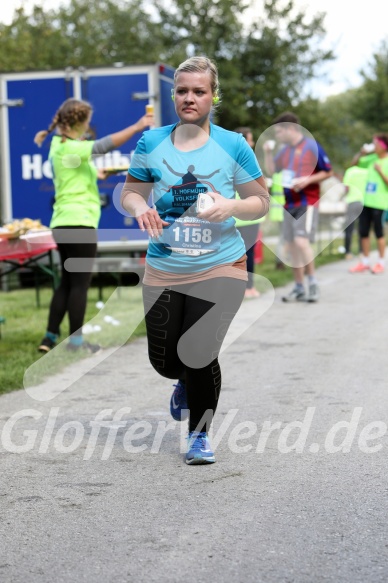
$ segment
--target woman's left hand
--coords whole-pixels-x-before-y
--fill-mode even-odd
[[[196,215],[200,218],[212,222],[222,222],[233,216],[235,208],[235,199],[227,199],[218,193],[209,191],[205,194],[207,194],[213,198],[214,204],[208,209],[201,212]]]
[[[104,170],[100,169],[98,169],[97,172],[97,178],[100,180],[105,180],[108,176],[108,172]]]

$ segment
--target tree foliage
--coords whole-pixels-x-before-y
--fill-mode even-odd
[[[58,69],[69,67],[112,65],[116,62],[136,64],[158,61],[161,47],[149,40],[157,37],[157,24],[151,21],[141,2],[120,0],[72,0],[67,4],[60,5],[58,9],[46,11],[39,5],[33,7],[32,15],[27,15],[23,7],[17,9],[13,22],[9,25],[0,25],[0,70],[7,71]]]
[[[356,90],[350,90],[344,93],[328,97],[325,101],[309,98],[301,102],[294,110],[301,119],[302,125],[309,130],[315,139],[323,145],[336,171],[340,174],[348,167],[355,153],[358,152],[363,143],[371,141],[372,130],[364,121],[355,119],[353,113],[353,105],[355,101]]]
[[[250,3],[245,0],[168,0],[153,0],[151,13],[145,1],[131,0],[72,0],[48,11],[37,5],[29,16],[21,6],[16,12],[13,22],[8,26],[0,25],[0,70],[7,71],[54,69],[69,67],[111,65],[116,62],[132,64],[162,61],[175,66],[190,55],[205,54],[217,62],[224,99],[219,115],[219,121],[228,128],[248,123],[258,130],[269,124],[274,116],[285,108],[289,108],[301,95],[305,81],[314,75],[314,67],[331,57],[330,53],[321,51],[316,45],[324,33],[322,13],[308,21],[302,11],[296,9],[294,0],[264,0],[262,11],[255,13],[248,27],[243,25],[242,18]]]
[[[162,62],[175,66],[191,55],[205,54],[217,62],[223,99],[215,120],[230,130],[240,125],[251,125],[256,139],[273,121],[274,117],[285,110],[292,110],[299,114],[302,123],[324,146],[335,163],[346,165],[363,141],[369,141],[373,131],[388,130],[388,47],[385,43],[373,57],[368,71],[363,73],[364,82],[361,87],[322,102],[305,95],[306,83],[318,76],[320,66],[333,58],[332,52],[322,49],[325,34],[324,13],[318,13],[309,18],[296,4],[296,0],[263,0],[255,3],[256,11],[250,10],[250,23],[242,22],[251,0],[106,0],[66,0],[56,8],[47,11],[37,4],[29,15],[22,6],[17,10],[10,25],[0,24],[0,71],[50,70],[77,67],[111,66],[116,63],[135,64]]]
[[[175,65],[191,54],[205,54],[217,62],[224,98],[218,119],[223,126],[232,128],[241,125],[250,125],[258,131],[263,131],[278,113],[289,108],[301,98],[305,81],[314,76],[315,67],[334,57],[330,51],[322,51],[318,45],[324,34],[324,13],[319,13],[309,20],[303,11],[296,8],[294,0],[264,0],[261,13],[257,7],[250,24],[244,28],[241,18],[249,5],[242,0],[221,0],[211,3],[205,0],[173,0],[168,9],[163,0],[156,0],[155,5],[160,23],[164,23],[163,30],[164,35],[163,44],[167,48],[166,57]]]
[[[379,50],[373,55],[370,65],[367,71],[361,71],[363,79],[363,83],[356,93],[356,98],[354,101],[354,114],[356,118],[365,122],[376,129],[376,131],[388,131],[388,44],[385,40],[381,45]]]
[[[275,116],[286,109],[291,109],[301,100],[305,83],[314,76],[316,66],[332,58],[332,53],[323,51],[316,45],[324,33],[323,22],[324,14],[317,14],[310,22],[303,12],[295,9],[294,2],[290,0],[285,4],[276,0],[264,1],[263,15],[252,23],[240,52],[240,75],[239,92],[240,110],[247,106],[250,118],[257,120],[256,125],[263,129],[270,124]],[[233,111],[229,111],[228,116],[233,117]]]
[[[316,138],[324,144],[337,169],[344,169],[349,165],[354,155],[365,142],[371,142],[374,134],[383,131],[388,132],[388,44],[384,41],[377,52],[372,55],[371,62],[367,71],[361,71],[363,82],[361,86],[328,98],[323,102],[304,101],[299,104],[298,109],[306,125],[311,124],[312,132]]]

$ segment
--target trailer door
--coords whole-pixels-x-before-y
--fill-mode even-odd
[[[100,138],[118,131],[134,123],[145,114],[145,106],[151,91],[153,67],[125,67],[118,69],[84,70],[81,86],[82,98],[90,102],[93,108],[93,116],[91,126],[93,137]],[[99,240],[118,240],[147,239],[139,230],[135,220],[120,213],[113,203],[113,193],[115,189],[120,189],[125,181],[125,170],[122,174],[110,176],[105,180],[99,182],[99,189],[101,197],[102,209],[99,233]],[[131,156],[141,136],[140,132],[121,147],[95,160],[97,167],[122,167],[128,169]]]
[[[26,217],[41,220],[43,225],[48,225],[51,218],[54,193],[51,168],[48,158],[50,139],[46,140],[40,149],[32,142],[37,131],[48,128],[59,105],[67,98],[73,96],[73,80],[66,77],[64,72],[52,73],[11,75],[5,80],[7,99],[23,99],[23,106],[8,108],[4,113],[4,143],[9,145],[3,152],[4,157],[2,186],[3,194],[3,220],[18,219]]]

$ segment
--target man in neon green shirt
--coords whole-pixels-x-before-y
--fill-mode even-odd
[[[357,219],[362,212],[364,199],[364,192],[366,187],[367,169],[356,166],[350,166],[345,172],[342,181],[345,187],[346,191],[345,201],[347,205],[345,219],[346,228],[344,232],[345,236],[344,240],[345,254],[345,258],[348,259],[352,257],[351,250],[351,244],[353,231]],[[361,251],[361,241],[360,243],[360,253]]]
[[[350,273],[358,273],[371,270],[373,274],[380,274],[384,272],[385,239],[383,225],[383,219],[384,211],[388,209],[388,135],[383,133],[374,135],[373,141],[377,158],[370,162],[367,169],[366,184],[364,195],[364,206],[359,219],[359,229],[361,241],[362,253],[361,261],[356,265],[350,269]],[[372,223],[377,241],[379,257],[375,266],[371,269],[369,256],[370,250],[370,239],[369,234]]]
[[[283,234],[283,226],[284,212],[285,198],[283,186],[282,171],[273,173],[271,180],[272,181],[270,189],[270,208],[268,216],[269,221],[278,224],[278,237],[275,254],[275,265],[276,269],[285,269],[285,265],[280,258],[283,256],[283,249],[284,245]]]
[[[260,292],[255,288],[253,279],[254,267],[255,248],[259,232],[259,223],[266,219],[264,217],[253,220],[242,220],[235,217],[235,225],[243,238],[246,249],[248,281],[244,296],[245,299],[252,299],[260,296]],[[252,132],[249,127],[237,127],[234,131],[242,134],[251,148],[255,145]],[[239,198],[238,192],[235,198]]]

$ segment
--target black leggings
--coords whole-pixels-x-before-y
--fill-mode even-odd
[[[361,202],[356,201],[348,204],[345,218],[345,222],[346,226],[344,231],[345,237],[344,239],[345,253],[351,253],[352,244],[351,246],[353,230],[356,224],[357,219],[362,211],[363,207]],[[359,239],[359,251],[361,254],[361,247],[360,236]]]
[[[61,280],[51,300],[47,330],[52,333],[59,334],[62,321],[67,311],[69,319],[69,335],[81,335],[87,303],[87,294],[91,279],[92,264],[97,252],[97,234],[95,229],[84,227],[74,227],[61,227],[52,229],[53,237],[56,242],[61,262]],[[65,267],[65,260],[73,258],[87,258],[84,272],[68,272]],[[74,238],[74,242],[69,242],[70,238]]]
[[[167,378],[183,380],[186,384],[188,407],[190,411],[189,431],[208,431],[217,406],[221,387],[221,372],[218,360],[218,354],[227,331],[242,302],[246,286],[246,281],[230,278],[216,278],[193,284],[173,286],[169,289],[151,286],[143,286],[143,295],[148,343],[149,358],[152,365],[159,374]]]
[[[257,224],[243,226],[238,228],[239,231],[244,241],[245,246],[246,250],[247,262],[247,267],[248,277],[247,288],[250,289],[254,287],[253,277],[255,264],[254,261],[255,251],[255,247],[257,240],[260,226],[257,222]]]
[[[374,232],[377,239],[384,237],[383,221],[383,217],[384,211],[382,210],[364,206],[361,212],[359,219],[359,233],[361,238],[365,238],[369,237],[370,228],[372,224],[373,226]]]

